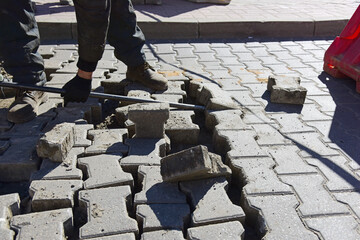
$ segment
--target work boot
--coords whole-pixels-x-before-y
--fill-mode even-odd
[[[133,67],[128,67],[126,75],[126,78],[132,81],[137,82],[145,86],[154,90],[166,90],[168,87],[167,79],[163,76],[155,71],[156,70],[152,67],[146,62],[145,63],[139,66]]]
[[[7,115],[8,121],[15,123],[23,123],[29,121],[33,119],[37,116],[38,112],[38,108],[40,104],[48,100],[48,96],[46,93],[37,91],[30,91],[18,90],[14,101],[9,108],[9,110]]]

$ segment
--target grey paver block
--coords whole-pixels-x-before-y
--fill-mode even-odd
[[[185,100],[187,95],[186,93],[187,92],[183,90],[184,88],[184,82],[178,81],[169,81],[167,90],[161,91],[156,91],[156,94],[174,95],[179,95],[183,96],[184,101]]]
[[[243,227],[240,222],[236,221],[232,221],[232,222],[221,223],[204,226],[189,228],[187,231],[187,235],[189,240],[209,239],[218,240],[225,240],[244,239],[245,233],[245,231]]]
[[[252,97],[250,92],[241,90],[239,91],[233,90],[235,91],[228,91],[230,92],[232,97],[236,103],[242,107],[244,106],[248,107],[255,106],[261,106],[261,104]]]
[[[221,89],[217,84],[211,83],[204,83],[200,93],[198,97],[197,96],[197,101],[201,104],[206,106],[207,109],[216,110],[232,109],[237,108],[240,106],[234,102],[229,93]]]
[[[317,235],[305,228],[296,211],[296,208],[299,203],[293,195],[279,195],[275,196],[256,196],[246,197],[246,200],[243,199],[244,203],[243,205],[247,216],[247,220],[253,224],[259,229],[260,233],[265,235],[263,239],[298,239],[300,235],[302,239],[318,239]]]
[[[129,151],[128,156],[121,159],[120,163],[124,170],[133,174],[137,174],[137,170],[139,166],[143,165],[150,166],[160,166],[161,157],[164,157],[166,154],[166,140],[162,138],[163,139],[156,139],[144,138],[146,139],[138,138],[131,139],[126,139],[125,143],[129,146]]]
[[[142,234],[141,239],[142,240],[151,240],[155,239],[160,240],[166,240],[170,239],[175,240],[185,240],[185,237],[184,239],[183,235],[182,231],[178,230],[160,230],[158,231],[146,232]]]
[[[29,188],[29,193],[32,198],[32,210],[36,212],[63,208],[70,208],[74,206],[74,194],[82,188],[83,184],[82,180],[33,180]]]
[[[128,185],[132,187],[134,186],[132,175],[123,171],[120,165],[121,156],[104,154],[80,158],[79,157],[78,162],[79,168],[86,172],[87,179],[84,182],[84,189],[90,189],[107,187],[114,186]]]
[[[129,186],[116,186],[118,187],[113,187],[80,191],[79,196],[79,206],[86,209],[88,222],[80,228],[79,237],[81,239],[85,239],[103,237],[109,235],[132,233],[138,234],[138,227],[136,221],[128,216],[127,207],[131,202],[131,191]]]
[[[298,147],[289,145],[290,146],[273,146],[269,148],[268,147],[268,151],[276,163],[275,171],[279,174],[287,174],[312,173],[317,173],[317,169],[314,167],[309,165],[300,157],[298,153],[300,150]]]
[[[315,218],[306,219],[305,222],[310,228],[320,233],[321,236],[325,239],[333,240],[340,239],[355,240],[360,238],[360,235],[358,229],[359,225],[357,221],[351,216],[338,216],[330,216]]]
[[[309,132],[313,132],[316,130],[306,125],[301,121],[300,122],[299,115],[297,114],[292,114],[288,113],[286,114],[272,114],[271,117],[277,121],[278,121],[281,126],[282,127],[278,130],[282,133],[286,133]]]
[[[159,94],[152,94],[151,96],[154,100],[168,102],[178,103],[182,103],[183,101],[183,96],[181,95],[175,95]]]
[[[214,111],[210,111],[206,112],[205,119],[205,124],[208,129],[213,130],[214,128],[217,130],[238,130],[251,129],[251,127],[243,122],[242,117],[243,113],[240,109],[238,110],[232,110]]]
[[[301,110],[302,120],[307,122],[308,121],[317,121],[332,120],[332,117],[322,112],[318,109],[317,105],[313,104],[304,104]]]
[[[184,194],[180,192],[176,183],[171,183],[163,182],[162,177],[160,173],[160,166],[140,166],[138,170],[138,176],[139,182],[142,182],[142,191],[136,194],[135,193],[134,202],[135,205],[142,204],[186,204],[186,198]]]
[[[83,176],[82,171],[77,168],[77,159],[78,155],[84,154],[84,148],[72,148],[69,153],[65,160],[61,163],[54,162],[48,159],[44,159],[39,170],[31,175],[31,180],[46,180],[75,179],[81,180]]]
[[[165,133],[170,139],[172,143],[195,144],[199,143],[198,142],[200,131],[200,127],[196,124],[193,123],[192,119],[195,115],[195,111],[177,110],[172,110],[168,119],[165,124]]]
[[[71,234],[73,230],[73,216],[71,207],[65,209],[53,210],[49,211],[19,215],[12,218],[11,223],[11,228],[15,229],[17,233],[16,239],[22,240],[29,239],[46,240],[51,239],[58,240],[62,240]]]
[[[288,184],[292,186],[299,197],[302,201],[298,208],[300,212],[303,216],[310,216],[332,214],[345,214],[349,212],[345,205],[334,200],[330,194],[323,186],[325,179],[321,175],[315,174],[310,174],[308,175],[302,175],[282,176],[280,177],[283,182]]]
[[[300,78],[287,77],[279,76],[269,76],[268,81],[267,89],[272,92],[271,93],[271,99],[270,97],[271,102],[276,103],[301,104],[304,104],[307,91],[306,89],[300,86]]]
[[[127,153],[128,148],[123,142],[123,140],[127,134],[127,129],[98,129],[94,130],[88,130],[88,138],[92,140],[92,145],[85,150],[85,155],[92,155],[116,153]]]
[[[278,131],[278,127],[276,125],[264,124],[256,124],[258,125],[253,125],[254,130],[256,131],[257,137],[256,141],[260,146],[267,145],[284,145],[289,144],[292,142],[288,139]]]
[[[129,83],[130,85],[130,81],[126,79],[126,75],[125,74],[121,74],[117,72],[113,73],[111,73],[107,75],[107,79],[101,81],[101,85],[104,89],[104,92],[110,94],[116,94],[123,95],[124,93],[124,89]]]
[[[185,229],[184,225],[186,224],[188,217],[189,219],[190,209],[187,204],[151,204],[149,205],[138,205],[136,209],[136,217],[139,224],[142,228],[143,232],[147,232],[159,230],[183,230]]]
[[[94,128],[95,127],[91,124],[79,124],[74,126],[74,147],[88,147],[91,145],[91,141],[87,139],[87,135],[89,130],[93,130]]]
[[[102,237],[90,238],[88,239],[91,240],[135,240],[136,238],[134,233],[127,233],[123,234],[119,234],[107,236]]]
[[[164,125],[166,120],[169,118],[169,104],[163,103],[147,103],[145,104],[135,104],[130,106],[128,112],[128,118],[135,123],[136,133],[136,138],[163,138],[165,133]]]
[[[37,148],[37,153],[39,157],[48,158],[55,162],[60,162],[64,161],[70,150],[74,144],[74,129],[75,123],[63,123],[57,125],[48,132],[46,132],[44,136],[41,137],[38,143]]]
[[[358,192],[335,192],[333,194],[337,200],[348,205],[358,218],[360,217],[360,200],[359,202],[360,197],[360,193]]]
[[[14,215],[18,215],[20,212],[20,198],[18,193],[13,193],[15,194],[9,194],[0,196],[0,238],[3,240],[12,240],[15,234],[11,229],[10,231],[9,221],[12,217]]]
[[[153,94],[155,92],[154,90],[139,83],[135,82],[130,82],[132,83],[127,84],[124,89],[124,93],[127,95],[129,95],[130,92],[135,91],[135,92],[138,91],[146,92],[150,94]]]
[[[233,172],[233,175],[240,186],[244,186],[243,191],[246,196],[254,194],[256,195],[261,194],[293,194],[292,189],[287,185],[280,181],[273,169],[275,167],[275,163],[272,158],[266,157],[268,158],[246,158],[230,159],[230,166]]]
[[[244,115],[243,119],[246,124],[272,124],[276,122],[268,116],[264,111],[264,108],[262,107],[250,107],[252,108],[247,108],[243,109]]]
[[[234,205],[230,200],[226,192],[227,191],[228,183],[225,178],[221,177],[220,178],[216,178],[201,180],[194,181],[180,182],[180,187],[181,191],[185,192],[191,201],[192,208],[195,209],[192,214],[192,226],[198,226],[211,224],[232,221],[239,221],[244,223],[245,219],[245,215],[243,209],[239,206]]]
[[[3,154],[0,159],[0,181],[7,182],[28,181],[32,173],[38,170],[38,166],[40,165],[40,159],[34,154],[36,150],[36,145],[38,141],[39,137],[15,137],[10,139],[10,147]]]
[[[221,157],[215,154],[210,154],[205,146],[200,145],[167,156],[161,159],[161,174],[164,181],[170,181],[168,182],[179,181],[194,180],[199,179],[220,176],[229,176],[231,173],[230,169],[222,163]]]
[[[128,119],[128,106],[122,106],[124,107],[119,107],[115,109],[115,116],[118,124],[122,127],[126,126],[124,124]],[[130,133],[129,135],[131,136]]]

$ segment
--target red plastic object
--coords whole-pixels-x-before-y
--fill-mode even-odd
[[[339,78],[350,77],[356,81],[356,91],[360,94],[360,6],[359,6],[350,20],[339,36],[335,38],[334,42],[330,46],[326,52],[324,58],[324,71],[334,77]]]

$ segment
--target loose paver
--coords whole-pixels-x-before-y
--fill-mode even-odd
[[[80,191],[79,196],[79,206],[86,210],[88,222],[80,228],[79,237],[81,239],[88,239],[126,233],[133,233],[138,234],[138,227],[136,221],[128,216],[127,205],[131,203],[131,191],[129,186],[116,186],[118,187],[113,187]]]
[[[231,222],[221,223],[208,225],[204,226],[189,228],[187,231],[187,235],[189,240],[211,239],[218,240],[225,240],[244,239],[245,231],[245,230],[239,221],[233,221]]]
[[[185,240],[182,231],[178,230],[160,230],[158,231],[146,232],[141,235],[141,240],[151,240],[155,239],[160,240],[166,240],[170,239],[175,240]]]
[[[276,103],[300,104],[304,104],[307,91],[305,88],[300,86],[300,78],[289,77],[279,76],[269,76],[268,81],[267,90],[271,91],[271,102]]]
[[[239,206],[233,204],[228,197],[226,192],[228,184],[225,178],[221,177],[220,178],[216,178],[193,181],[180,182],[180,187],[181,191],[185,192],[191,201],[192,208],[195,209],[192,213],[191,222],[191,226],[198,226],[217,223],[234,221],[238,221],[244,223],[245,219],[245,215],[243,209]]]
[[[89,147],[91,144],[91,142],[88,138],[87,140],[88,131],[94,129],[94,126],[91,124],[87,124],[81,125],[83,124],[79,124],[74,126],[74,147]]]
[[[20,201],[19,194],[15,193],[13,194],[4,195],[0,196],[0,235],[1,239],[6,240],[12,240],[15,234],[10,228],[9,224],[9,220],[13,217],[11,216],[18,215],[20,212]]]
[[[197,144],[200,132],[200,128],[197,124],[193,123],[192,118],[195,117],[195,112],[187,110],[171,110],[169,119],[165,122],[165,133],[170,139],[172,143],[187,144]]]
[[[240,110],[225,110],[221,111],[208,111],[206,115],[205,123],[207,128],[212,130],[214,127],[216,131],[223,130],[246,130],[244,129],[250,130],[252,129],[249,125],[245,124],[242,119],[243,112]]]
[[[123,143],[123,139],[127,136],[127,129],[97,129],[88,131],[88,138],[92,140],[92,145],[86,148],[85,153],[87,155],[96,155],[100,154],[127,153],[128,147]]]
[[[101,154],[101,155],[79,158],[78,163],[79,168],[83,170],[86,174],[87,179],[84,182],[84,189],[90,189],[107,187],[114,186],[128,185],[133,188],[133,179],[131,174],[123,171],[120,165],[120,160],[122,156],[117,155]]]

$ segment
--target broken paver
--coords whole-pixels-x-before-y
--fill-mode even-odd
[[[216,155],[211,155],[210,157],[207,147],[200,145],[195,147],[184,150],[167,156],[161,159],[161,173],[163,180],[171,182],[178,181],[193,180],[211,177],[222,176],[227,176],[231,174],[230,170],[227,166],[222,163],[221,158],[216,157]]]
[[[271,93],[270,99],[272,103],[278,103],[299,104],[304,104],[306,96],[307,90],[303,87],[300,86],[300,77],[272,76],[268,76],[268,83],[267,88]]]
[[[129,207],[131,203],[131,191],[129,186],[119,186],[115,187],[104,188],[80,191],[79,196],[79,206],[84,209],[86,209],[88,222],[80,228],[79,237],[81,239],[85,239],[103,237],[109,235],[132,233],[138,234],[138,227],[136,221],[128,216],[127,207]]]
[[[29,193],[32,198],[32,210],[36,212],[37,211],[43,211],[70,207],[71,209],[74,205],[74,196],[76,192],[82,188],[83,184],[82,180],[36,180],[31,182],[29,189]]]
[[[93,155],[118,153],[127,153],[128,147],[123,143],[123,139],[127,136],[127,129],[98,129],[94,130],[88,130],[88,138],[93,141],[92,145],[85,150],[85,155],[90,156],[88,155]]]
[[[231,222],[221,223],[208,225],[204,226],[189,228],[187,231],[187,239],[191,240],[206,239],[221,240],[225,240],[244,239],[245,234],[245,230],[241,223],[237,221],[233,221]]]
[[[16,239],[21,240],[29,239],[46,240],[50,239],[57,240],[62,240],[71,234],[73,230],[73,217],[71,208],[64,209],[54,210],[49,211],[26,214],[13,217],[11,221],[11,228],[17,232],[17,236]]]
[[[37,152],[38,156],[44,158],[48,158],[55,162],[63,162],[70,150],[74,144],[74,129],[75,123],[66,123],[66,122],[57,125],[43,136],[40,139],[37,146]]]
[[[76,124],[74,128],[74,147],[88,147],[91,145],[91,141],[87,139],[88,131],[94,129],[94,126],[91,124]]]
[[[192,214],[191,220],[192,220],[191,226],[198,226],[218,223],[232,221],[239,221],[244,223],[245,219],[245,214],[241,207],[233,204],[229,198],[226,192],[227,191],[228,183],[224,177],[220,177],[218,178],[207,179],[194,181],[180,182],[181,191],[185,192],[191,201],[192,208],[195,209]]]
[[[128,117],[131,121],[135,123],[136,138],[164,138],[165,132],[164,124],[169,117],[169,104],[165,103],[145,103],[141,104],[134,104],[129,107],[128,113]]]
[[[86,174],[87,179],[84,182],[84,189],[90,189],[107,187],[114,186],[128,185],[133,188],[133,179],[131,174],[124,172],[120,166],[119,162],[122,156],[103,154],[94,156],[79,158],[78,161],[79,168],[83,170]]]
[[[142,191],[136,194],[135,193],[134,202],[135,206],[139,204],[183,204],[187,203],[185,195],[179,191],[177,183],[173,183],[163,182],[162,177],[160,173],[160,166],[139,166],[138,173],[138,178],[140,185],[142,182]]]
[[[197,144],[198,142],[200,131],[200,127],[196,124],[193,123],[192,119],[195,115],[195,111],[174,110],[170,111],[170,116],[165,125],[165,133],[170,139],[172,143],[191,144]]]
[[[186,204],[152,204],[148,205],[138,205],[136,209],[136,217],[139,224],[142,228],[144,232],[149,232],[151,231],[172,229],[184,230],[184,225],[188,219],[190,212],[190,207]]]
[[[13,217],[11,216],[18,215],[20,212],[20,198],[18,193],[13,193],[15,194],[9,194],[0,196],[0,239],[5,240],[12,240],[15,234],[10,228],[9,224],[9,220]]]
[[[158,231],[146,232],[142,234],[141,239],[142,240],[155,240],[153,239],[160,240],[170,240],[168,239],[175,240],[185,240],[183,236],[183,234],[181,230],[160,230]]]

